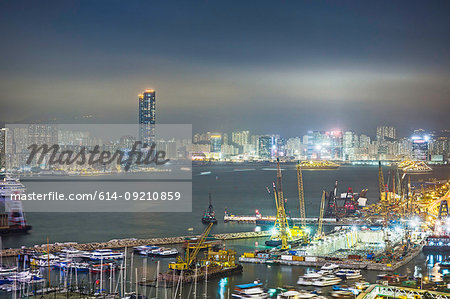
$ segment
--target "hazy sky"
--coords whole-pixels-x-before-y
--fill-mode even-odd
[[[54,118],[59,122],[79,122],[82,115],[92,115],[92,121],[103,123],[137,123],[137,95],[146,88],[157,89],[157,118],[159,123],[192,123],[195,131],[245,129],[260,133],[280,133],[286,136],[301,135],[308,129],[347,129],[374,134],[377,124],[393,124],[404,134],[415,127],[435,128],[450,128],[450,37],[450,1],[444,1],[249,1],[102,1],[0,1],[0,122],[47,121]]]

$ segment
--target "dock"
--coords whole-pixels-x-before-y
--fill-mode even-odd
[[[188,236],[142,239],[137,239],[131,238],[129,239],[111,240],[107,242],[96,242],[80,244],[76,242],[70,242],[36,245],[33,247],[11,248],[2,250],[0,254],[4,257],[8,257],[17,256],[32,251],[40,253],[45,253],[48,251],[52,253],[61,251],[63,248],[71,247],[79,250],[88,251],[100,249],[120,249],[146,245],[175,245],[184,243],[186,238],[201,237],[198,235],[190,235]],[[229,240],[268,237],[271,234],[267,231],[261,231],[259,232],[247,232],[231,233],[213,234],[212,236],[219,240],[225,241]]]
[[[292,266],[319,267],[331,262],[340,266],[340,268],[349,269],[354,269],[380,271],[393,271],[408,263],[418,255],[422,250],[422,246],[418,246],[409,252],[402,260],[396,261],[392,261],[390,264],[380,263],[368,260],[363,260],[335,259],[331,260],[331,258],[315,256],[304,257],[304,260],[288,260],[283,258],[283,256],[279,259],[262,258],[254,257],[240,257],[238,262],[245,263],[270,264],[276,264]]]

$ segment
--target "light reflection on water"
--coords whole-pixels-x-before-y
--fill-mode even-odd
[[[208,193],[212,192],[213,204],[220,220],[225,209],[235,214],[253,214],[256,208],[264,215],[274,215],[274,200],[268,195],[265,187],[270,185],[274,178],[274,172],[255,167],[242,166],[246,171],[234,171],[238,166],[221,166],[193,167],[193,213],[83,213],[79,214],[69,213],[27,213],[28,220],[33,227],[32,232],[28,235],[4,237],[3,247],[19,247],[23,245],[31,246],[46,243],[47,236],[53,242],[75,241],[80,243],[133,237],[144,238],[200,234],[205,227],[200,220],[202,212],[208,207]],[[354,167],[342,167],[336,170],[326,171],[304,171],[303,175],[307,217],[316,217],[319,213],[320,195],[323,189],[331,190],[338,179],[340,192],[350,187],[357,191],[368,188],[369,203],[376,201],[378,186],[378,168],[367,166]],[[226,284],[219,279],[208,280],[208,298],[221,298],[233,290],[236,284],[248,283],[259,279],[265,287],[286,286],[296,286],[297,277],[314,268],[293,267],[276,265],[264,265],[244,264],[244,274],[231,276],[226,280]],[[444,260],[446,256],[420,254],[415,260],[395,271],[411,276],[423,275],[428,276],[435,263]],[[297,215],[298,198],[295,166],[286,168],[283,172],[283,185],[285,196],[288,200],[288,208],[292,215]],[[264,248],[264,239],[227,241],[227,247],[235,249],[239,253],[254,250],[256,241],[259,249]],[[255,225],[250,224],[224,223],[220,221],[218,225],[214,226],[213,233],[246,231],[254,230]],[[437,169],[426,177],[448,178],[448,168],[444,169]],[[148,258],[148,277],[156,276],[156,259]],[[373,271],[362,271],[369,282],[375,282],[377,273]],[[95,284],[95,277],[80,273],[78,279]],[[135,257],[135,267],[141,274],[143,261],[142,257]],[[167,268],[167,264],[175,259],[161,259],[161,271]],[[199,297],[204,291],[204,284],[200,282],[197,289]],[[61,279],[57,271],[52,271],[54,281]],[[30,188],[38,182],[26,182],[26,187]],[[148,294],[155,294],[155,289],[146,288]],[[194,175],[210,171],[210,175]],[[87,181],[83,184],[99,184]],[[186,287],[184,292],[189,292],[189,287]],[[194,231],[187,231],[192,227]],[[419,178],[414,176],[412,180]],[[109,280],[105,283],[109,286]]]

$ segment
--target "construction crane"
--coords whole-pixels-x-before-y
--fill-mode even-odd
[[[297,168],[298,189],[299,199],[299,209],[300,213],[301,225],[302,229],[306,229],[306,214],[304,196],[302,173],[300,161],[298,161]]]
[[[323,219],[325,207],[325,191],[323,191],[321,201],[320,208],[320,212],[318,222],[318,228],[316,234],[316,239],[320,239],[323,235]]]
[[[382,201],[386,199],[385,188],[384,178],[382,168],[381,161],[379,161],[378,178],[379,186],[380,200]]]
[[[211,229],[214,224],[211,221],[200,237],[196,244],[188,245],[186,249],[185,259],[183,260],[179,255],[176,262],[169,263],[168,267],[173,270],[177,270],[181,271],[192,270],[193,263],[196,259],[196,258],[202,247],[204,247],[204,243],[211,230]]]
[[[282,188],[282,178],[280,164],[279,159],[277,159],[277,183],[273,182],[274,195],[277,211],[275,223],[274,227],[274,231],[269,241],[266,241],[266,245],[270,246],[277,245],[281,245],[281,249],[284,250],[289,248],[288,242],[293,241],[292,235],[289,226],[285,210],[283,193]],[[281,244],[277,244],[280,242],[281,240]]]

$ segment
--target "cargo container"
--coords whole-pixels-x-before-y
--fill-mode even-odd
[[[293,256],[293,261],[303,261],[306,259],[302,256]]]
[[[281,255],[281,260],[284,260],[291,261],[293,257],[292,255]]]
[[[306,262],[317,262],[317,257],[315,256],[306,256],[304,257]]]
[[[255,254],[251,252],[245,252],[243,256],[243,257],[248,258],[254,258],[255,256]]]

